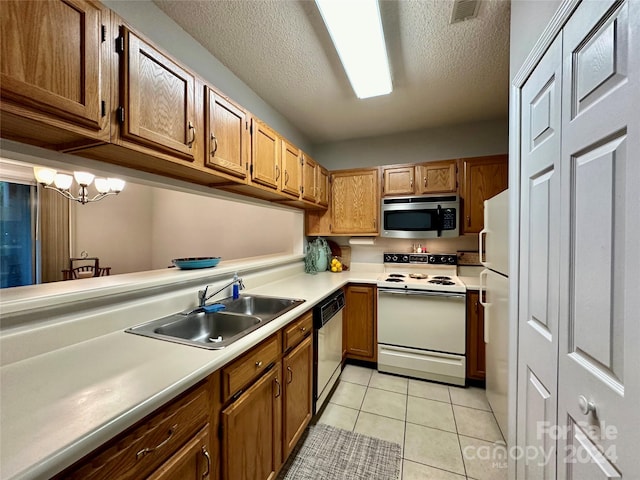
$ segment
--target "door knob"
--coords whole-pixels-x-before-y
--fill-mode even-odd
[[[588,401],[586,397],[584,395],[580,395],[578,399],[579,407],[581,412],[585,415],[587,415],[592,412],[595,413],[596,409],[596,406],[594,402]]]

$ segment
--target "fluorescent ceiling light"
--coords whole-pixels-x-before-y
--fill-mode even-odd
[[[392,91],[392,85],[378,2],[378,0],[315,0],[352,86],[358,98],[366,98],[388,94]]]

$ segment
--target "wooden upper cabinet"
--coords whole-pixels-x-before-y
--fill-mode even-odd
[[[220,95],[210,88],[206,87],[206,145],[205,166],[241,179],[247,179],[249,158],[249,129],[247,112],[228,99]]]
[[[414,177],[415,175],[413,166],[405,166],[401,167],[397,167],[385,168],[383,171],[383,193],[385,196],[404,195],[409,195],[414,193]]]
[[[3,137],[11,138],[28,143],[37,143],[44,130],[27,127],[25,123],[13,122],[13,115],[34,120],[57,127],[60,131],[60,141],[71,139],[62,132],[71,130],[84,136],[109,140],[109,64],[107,58],[110,54],[107,31],[110,27],[110,11],[98,3],[88,0],[58,0],[42,1],[2,0],[0,7],[0,45],[2,130]],[[59,139],[48,138],[49,146]]]
[[[496,195],[508,187],[508,155],[497,155],[484,157],[466,158],[462,160],[463,179],[461,196],[463,203],[463,215],[464,219],[461,223],[464,234],[477,234],[484,228],[484,201]]]
[[[443,193],[457,193],[456,159],[442,162],[432,162],[416,166],[417,172],[416,177],[416,194]]]
[[[303,188],[302,195],[302,199],[311,202],[315,202],[317,189],[316,186],[316,173],[318,166],[316,162],[307,155],[303,153],[302,184]]]
[[[280,155],[281,151],[280,138],[276,132],[258,119],[252,117],[252,151],[251,181],[270,188],[277,189],[280,175]]]
[[[284,139],[281,140],[282,150],[281,154],[282,168],[281,183],[280,188],[282,192],[292,196],[292,197],[299,198],[301,189],[301,153],[299,149]]]
[[[124,48],[121,65],[121,100],[118,115],[122,124],[121,133],[122,138],[192,161],[195,156],[195,145],[198,139],[196,129],[195,86],[195,77],[172,60],[144,41],[123,25],[120,29]]]
[[[337,234],[366,235],[374,235],[378,233],[379,191],[379,176],[377,167],[372,169],[361,169],[337,171],[332,174],[331,202],[332,206],[332,233]]]
[[[320,205],[324,206],[328,206],[329,202],[330,182],[330,176],[329,171],[325,168],[318,164],[316,179],[317,189],[317,193],[316,202]]]

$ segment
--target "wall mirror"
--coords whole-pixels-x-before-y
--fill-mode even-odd
[[[217,256],[227,260],[271,254],[292,254],[303,236],[303,212],[243,202],[196,193],[187,193],[167,187],[150,186],[128,179],[126,186],[120,193],[92,203],[82,204],[67,199],[55,191],[45,189],[36,183],[33,173],[33,164],[0,159],[0,248],[2,288],[66,280],[64,271],[69,269],[71,259],[91,257],[72,265],[90,264],[98,258],[100,268],[109,268],[108,275],[114,275],[173,267],[171,260],[175,258]]]

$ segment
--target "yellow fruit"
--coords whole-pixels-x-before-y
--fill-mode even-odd
[[[336,266],[332,266],[331,269],[332,272],[337,272],[338,270]]]
[[[342,266],[340,265],[337,270],[338,272],[342,272]]]

